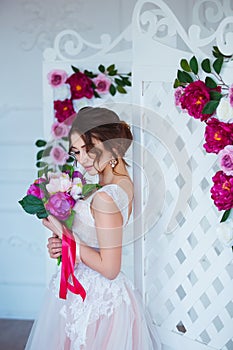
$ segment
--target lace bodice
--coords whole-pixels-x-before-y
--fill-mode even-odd
[[[88,245],[92,247],[98,248],[98,242],[96,234],[95,225],[94,219],[91,212],[91,203],[94,197],[97,192],[96,192],[85,200],[81,200],[77,202],[74,208],[76,212],[75,218],[73,224],[73,233],[77,235],[80,239]],[[106,185],[97,191],[99,192],[104,192],[108,194],[112,198],[119,209],[121,213],[123,221],[123,226],[127,225],[128,217],[128,209],[129,201],[127,193],[117,184],[109,184],[111,185]]]

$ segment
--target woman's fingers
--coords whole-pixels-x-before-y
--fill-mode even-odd
[[[56,236],[56,234],[54,235],[53,233],[53,236],[48,239],[48,243],[47,246],[49,254],[51,258],[57,258],[61,255],[62,251],[62,243],[61,239]]]

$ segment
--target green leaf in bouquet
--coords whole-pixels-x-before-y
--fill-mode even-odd
[[[210,60],[208,58],[204,59],[201,63],[201,66],[203,70],[207,73],[211,73],[211,69]]]
[[[68,219],[63,221],[67,228],[71,230],[72,228],[73,222],[75,215],[75,211],[73,210],[71,210],[71,213]]]
[[[216,59],[213,64],[213,67],[216,73],[219,74],[221,70],[223,63],[223,57],[220,57]]]
[[[91,193],[95,190],[100,188],[102,187],[98,184],[85,184],[84,186],[83,184],[82,191],[82,196],[85,197]]]
[[[111,83],[109,90],[110,93],[113,97],[116,93],[116,89],[114,85],[112,84]]]
[[[35,145],[38,147],[42,147],[46,146],[47,142],[44,140],[39,139],[39,140],[36,141]]]
[[[71,66],[72,70],[76,73],[79,73],[80,71],[78,68],[72,65]]]
[[[178,70],[177,75],[178,80],[181,82],[185,83],[189,83],[193,82],[193,79],[189,73],[182,71]]]
[[[104,65],[100,64],[98,67],[99,71],[102,73],[106,72],[105,71],[105,69]]]
[[[119,85],[117,86],[117,90],[119,93],[126,94],[127,92],[124,87],[123,87]]]
[[[205,81],[206,86],[212,89],[217,88],[217,84],[211,77],[207,77],[206,76]]]
[[[231,209],[227,210],[226,210],[223,215],[220,221],[221,222],[225,222],[228,218],[230,214],[231,210]]]
[[[213,102],[212,100],[207,103],[205,105],[202,111],[202,114],[210,114],[214,113],[219,103],[219,101],[214,100]]]
[[[211,92],[210,90],[210,96],[211,100],[221,101],[219,100],[222,98],[222,94],[217,91],[212,90]]]
[[[193,56],[190,60],[189,64],[191,69],[194,74],[197,74],[198,72],[198,62],[195,56]]]
[[[36,213],[36,216],[40,219],[42,219],[48,217],[48,215],[49,215],[47,211],[45,210],[44,212],[40,212]]]
[[[48,163],[42,161],[38,161],[36,164],[37,167],[39,168],[43,168],[49,165],[48,164]]]
[[[30,214],[45,213],[46,211],[42,200],[32,195],[26,195],[23,199],[18,202],[26,212]]]
[[[180,64],[181,68],[185,71],[187,72],[191,72],[191,69],[189,64],[187,60],[185,59],[181,59]]]

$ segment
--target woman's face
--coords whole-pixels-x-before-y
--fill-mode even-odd
[[[75,153],[75,155],[77,162],[81,164],[88,173],[90,175],[95,175],[104,170],[106,166],[112,158],[112,156],[111,152],[105,150],[104,146],[102,142],[98,140],[93,138],[92,143],[93,141],[94,147],[94,148],[101,152],[100,159],[99,157],[99,162],[95,162],[96,154],[91,152],[91,149],[87,154],[86,150],[86,146],[81,136],[77,133],[73,133],[71,136],[71,152]]]

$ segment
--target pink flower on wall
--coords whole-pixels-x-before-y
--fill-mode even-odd
[[[72,101],[68,99],[67,99],[63,101],[58,100],[53,102],[55,103],[54,104],[55,116],[60,123],[66,120],[70,117],[75,113],[73,106]]]
[[[202,111],[206,103],[210,101],[210,97],[209,90],[206,86],[204,82],[200,80],[196,80],[198,81],[191,82],[187,87],[186,86],[183,93],[180,97],[180,102],[181,108],[187,111],[190,116],[192,116],[197,119],[204,120],[206,120],[212,115],[208,114],[202,114]]]
[[[222,170],[226,175],[233,176],[233,145],[229,145],[219,152],[219,160],[220,166]]]
[[[71,89],[72,99],[81,99],[82,97],[86,97],[90,100],[94,95],[93,84],[91,79],[89,78],[84,74],[80,72],[79,72],[72,74],[66,81],[70,86]]]
[[[229,100],[232,107],[233,107],[233,85],[231,85],[231,87],[229,89]]]
[[[48,73],[47,77],[50,85],[55,88],[60,86],[65,83],[65,82],[68,77],[67,73],[63,70],[52,70],[52,71]]]
[[[175,98],[175,105],[181,107],[181,102],[180,100],[182,95],[184,91],[184,88],[180,86],[175,90],[174,96]]]
[[[213,176],[212,181],[213,179],[214,184],[210,191],[211,191],[211,197],[214,201],[214,203],[218,209],[219,210],[228,210],[232,208],[233,206],[233,177],[229,176],[227,176],[223,171],[219,171]]]
[[[54,139],[59,139],[63,137],[67,137],[70,129],[69,126],[64,123],[55,122],[52,126],[51,132]]]
[[[96,91],[101,94],[105,94],[109,92],[109,89],[111,85],[111,80],[107,78],[105,74],[101,74],[101,73],[95,78],[93,78],[93,81],[96,87]]]
[[[60,146],[56,146],[51,149],[50,155],[54,164],[61,165],[65,164],[67,160],[69,157],[68,153],[61,147]]]
[[[229,123],[220,122],[217,118],[211,118],[207,123],[207,125],[205,131],[205,139],[206,143],[203,145],[207,152],[210,153],[216,153],[216,154],[226,146],[229,145],[233,144],[233,124]]]

